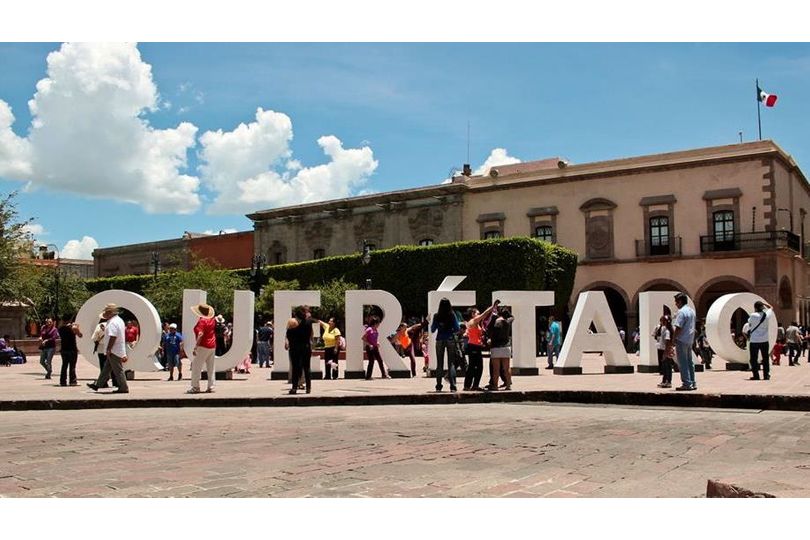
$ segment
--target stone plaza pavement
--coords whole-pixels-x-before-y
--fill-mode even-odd
[[[0,497],[589,497],[701,497],[710,478],[783,497],[810,497],[810,424],[807,412],[710,410],[696,408],[596,406],[529,403],[267,408],[183,408],[0,412]]]
[[[810,365],[805,357],[799,366],[789,367],[785,358],[780,366],[772,366],[771,381],[748,381],[749,371],[725,371],[725,362],[716,359],[712,370],[696,373],[698,390],[694,392],[676,392],[673,388],[679,384],[679,375],[674,373],[672,390],[656,388],[661,376],[647,373],[619,374],[603,374],[604,360],[596,354],[588,354],[583,360],[583,375],[554,375],[540,366],[540,376],[513,376],[512,392],[460,392],[451,395],[447,382],[441,395],[434,392],[435,380],[422,376],[410,379],[379,379],[377,370],[373,381],[360,379],[314,380],[312,395],[287,396],[289,385],[282,381],[267,381],[270,370],[253,367],[250,375],[236,374],[231,381],[217,381],[215,394],[188,395],[190,368],[184,366],[184,381],[166,381],[167,372],[137,373],[136,380],[129,382],[130,394],[111,395],[109,390],[95,393],[84,385],[93,380],[98,370],[80,357],[77,371],[80,383],[77,387],[59,387],[58,375],[61,360],[58,355],[54,359],[54,379],[44,381],[44,371],[33,356],[27,364],[0,368],[0,411],[63,408],[195,406],[250,406],[406,404],[426,404],[498,401],[541,401],[649,405],[674,405],[810,411]],[[638,363],[638,356],[628,355],[632,364]],[[457,385],[460,390],[463,382],[460,377]]]
[[[0,419],[0,496],[117,497],[136,496],[275,497],[702,497],[709,478],[784,497],[810,497],[810,425],[807,408],[757,407],[757,403],[807,403],[810,398],[810,364],[773,366],[771,381],[747,381],[748,373],[718,369],[697,374],[699,391],[685,393],[655,388],[659,377],[653,374],[603,374],[600,356],[587,357],[583,376],[561,376],[542,369],[539,376],[514,377],[513,392],[433,394],[434,380],[420,377],[413,379],[313,381],[313,395],[287,396],[284,382],[267,380],[268,369],[255,369],[230,381],[218,381],[216,394],[185,395],[189,380],[166,382],[166,372],[138,373],[129,395],[96,394],[84,386],[97,369],[80,360],[80,387],[58,387],[58,378],[46,381],[35,359],[24,365],[0,368]],[[699,397],[737,396],[744,408],[703,408]],[[667,397],[698,396],[675,407]],[[609,404],[595,405],[548,403],[548,394],[556,401]],[[96,410],[93,404],[114,405],[112,409]],[[515,403],[494,402],[509,396],[515,397]]]

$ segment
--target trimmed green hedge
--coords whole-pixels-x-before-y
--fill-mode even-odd
[[[304,262],[270,266],[262,270],[263,283],[272,278],[279,280],[298,280],[302,288],[312,288],[338,277],[363,286],[367,279],[371,279],[373,288],[387,290],[399,299],[405,315],[421,315],[427,312],[427,292],[436,288],[447,275],[466,275],[467,279],[458,288],[465,290],[476,290],[479,305],[488,304],[493,290],[555,290],[556,312],[564,312],[573,288],[577,262],[577,253],[563,247],[527,237],[461,242],[428,246],[402,246],[372,252],[369,264],[363,266],[360,254],[331,257]],[[93,292],[115,288],[141,293],[152,278],[148,276],[120,276],[88,280],[88,288]],[[249,280],[251,272],[247,269],[239,269],[232,272]]]

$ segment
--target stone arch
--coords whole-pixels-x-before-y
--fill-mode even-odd
[[[648,281],[639,287],[633,298],[632,306],[637,306],[640,293],[657,290],[666,290],[667,287],[669,290],[684,292],[691,297],[687,289],[677,281],[665,278],[657,278]]]
[[[793,309],[793,295],[792,286],[789,278],[785,275],[783,275],[779,282],[778,293],[778,297],[779,307],[782,309]]]
[[[737,276],[729,275],[714,277],[702,285],[693,299],[698,311],[698,317],[705,317],[709,306],[709,300],[713,300],[723,294],[727,294],[731,292],[754,292],[754,286],[746,280]],[[712,289],[724,283],[736,285],[734,288],[739,288],[744,291],[713,291]]]
[[[633,306],[629,303],[630,298],[622,287],[612,282],[606,281],[595,281],[581,288],[579,292],[596,291],[602,291],[604,292],[611,310],[616,326],[625,329],[626,341],[634,329],[630,328],[630,324],[635,325],[636,313],[629,313]]]

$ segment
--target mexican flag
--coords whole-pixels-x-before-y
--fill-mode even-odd
[[[757,97],[758,101],[762,103],[767,107],[773,107],[778,99],[776,94],[768,94],[757,85]]]

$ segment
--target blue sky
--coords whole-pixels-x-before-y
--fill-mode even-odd
[[[747,142],[756,138],[755,76],[765,90],[780,96],[776,108],[763,110],[763,137],[775,140],[802,165],[810,163],[807,130],[810,107],[810,44],[315,44],[141,43],[135,48],[64,47],[60,44],[0,44],[0,98],[13,112],[14,122],[4,127],[0,109],[0,192],[21,189],[17,204],[22,215],[36,219],[38,240],[64,248],[69,241],[90,237],[101,247],[178,237],[185,231],[248,230],[252,224],[243,214],[260,208],[439,183],[467,160],[467,128],[470,124],[469,159],[474,169],[482,166],[496,149],[522,162],[559,155],[578,163],[738,142],[738,130]],[[37,81],[48,78],[50,88],[37,98],[39,128],[33,131],[28,103],[37,91]],[[27,156],[26,167],[8,165],[14,155]],[[70,245],[69,252],[94,244]]]

